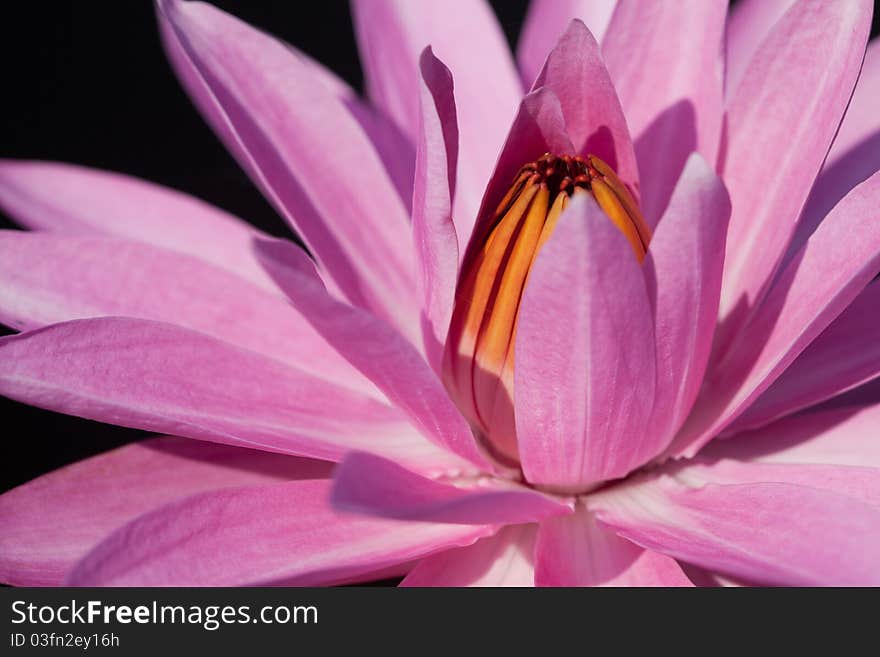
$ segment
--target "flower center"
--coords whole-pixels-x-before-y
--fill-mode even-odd
[[[651,235],[634,198],[610,166],[595,156],[558,156],[549,153],[522,167],[492,216],[487,237],[465,265],[460,277],[444,357],[444,382],[453,399],[486,446],[501,460],[518,462],[513,406],[513,354],[519,305],[532,266],[542,246],[550,237],[561,215],[575,194],[590,194],[631,245],[639,263],[644,258]]]

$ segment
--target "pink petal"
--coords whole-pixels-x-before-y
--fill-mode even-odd
[[[237,129],[217,95],[181,42],[166,14],[170,0],[157,0],[156,5],[157,20],[163,46],[170,63],[180,82],[202,116],[244,169],[269,197],[272,193],[260,171],[260,166],[249,151]],[[284,43],[289,52],[308,67],[314,82],[339,99],[371,139],[399,192],[410,192],[412,179],[412,148],[407,140],[395,139],[393,127],[359,99],[357,93],[344,81],[324,66],[290,44]],[[396,159],[398,163],[405,161],[409,170],[409,185],[401,189],[399,184],[406,176],[404,169],[389,167]],[[398,146],[397,152],[407,156],[394,158],[386,149]],[[400,196],[406,202],[405,193]]]
[[[105,536],[143,513],[173,501],[199,492],[234,486],[266,484],[294,479],[318,479],[329,477],[330,463],[171,437],[161,437],[129,445],[57,470],[3,494],[0,501],[0,581],[22,586],[60,586],[69,569]]]
[[[481,539],[470,546],[447,550],[421,560],[400,584],[404,587],[426,587],[430,586],[453,587],[529,587],[534,585],[534,547],[537,527],[533,524],[506,526],[493,536]]]
[[[415,147],[408,137],[387,117],[382,114],[378,109],[368,105],[352,92],[353,96],[344,100],[346,106],[371,141],[381,159],[389,177],[405,206],[406,212],[411,213],[412,196],[415,172]]]
[[[238,219],[202,201],[177,191],[120,174],[60,163],[0,160],[0,207],[19,223],[31,229],[77,235],[93,235],[108,234],[150,244],[194,256],[235,274],[269,291],[277,293],[277,287],[254,256],[252,246],[254,239],[272,239]]]
[[[332,505],[339,510],[394,519],[430,522],[487,525],[524,523],[571,512],[571,502],[548,496],[534,490],[511,484],[494,483],[489,479],[478,485],[460,485],[427,479],[387,460],[366,453],[352,453],[340,464],[335,472]]]
[[[867,466],[880,469],[880,442],[877,438],[877,428],[880,424],[880,405],[862,407],[854,406],[809,412],[781,420],[755,430],[738,433],[729,440],[713,441],[702,453],[708,458],[731,458],[743,461],[756,461],[772,463],[829,464],[844,466]]]
[[[417,337],[412,251],[403,247],[402,233],[408,230],[408,214],[372,144],[338,95],[317,81],[313,67],[280,42],[207,4],[164,0],[159,5],[160,17],[170,25],[169,38],[175,39],[219,105],[214,111],[225,119],[227,143],[269,199],[297,231],[335,286],[352,302],[375,311]],[[234,144],[229,142],[229,132],[235,136]]]
[[[726,73],[725,87],[727,98],[731,97],[745,74],[748,66],[759,47],[777,22],[797,0],[740,0],[733,5],[726,28]]]
[[[423,298],[421,323],[426,354],[430,363],[436,372],[440,371],[443,350],[452,312],[459,260],[458,239],[452,217],[452,205],[458,156],[458,129],[451,73],[427,48],[420,59],[421,81],[421,116],[416,163],[416,175],[413,196],[413,234],[419,266],[417,270],[420,290]]]
[[[414,144],[394,123],[379,110],[369,104],[346,82],[325,66],[285,41],[285,47],[309,65],[316,82],[320,83],[340,100],[370,139],[399,195],[409,210],[412,196],[415,156]],[[187,86],[188,92],[192,95],[193,91]]]
[[[581,508],[576,514],[543,521],[539,526],[535,555],[535,583],[539,586],[580,586],[693,587],[692,583],[675,560],[664,555],[641,548],[625,539],[620,538],[597,522],[588,510]]]
[[[676,476],[658,475],[642,482],[614,488],[592,498],[591,506],[600,521],[608,524],[622,536],[644,547],[702,567],[763,584],[807,586],[828,585],[870,586],[880,584],[880,569],[876,557],[880,547],[880,508],[841,493],[796,483],[773,481],[756,483],[744,476],[740,484],[727,479],[718,484],[694,475],[688,480],[689,469],[683,467]]]
[[[634,140],[641,181],[641,208],[649,224],[654,225],[662,214],[689,155],[696,150],[713,166],[717,157],[723,114],[723,77],[722,54],[727,0],[703,0],[699,2],[642,2],[638,0],[620,0],[609,25],[603,53]]]
[[[524,88],[530,88],[543,67],[546,58],[574,19],[580,19],[594,36],[597,42],[602,43],[604,35],[612,16],[617,0],[532,0],[527,13],[517,47],[517,59]]]
[[[730,215],[730,202],[723,184],[698,153],[689,158],[669,205],[651,241],[644,267],[655,318],[658,371],[658,381],[653,432],[665,434],[670,441],[692,407],[706,370],[717,316],[727,223]]]
[[[880,343],[876,330],[880,323],[880,284],[875,283],[868,286],[797,358],[783,373],[729,428],[729,432],[762,426],[773,420],[813,405],[854,388],[880,376]]]
[[[543,69],[535,81],[534,89],[545,87],[553,91],[559,99],[567,128],[576,153],[596,155],[608,163],[631,190],[638,195],[639,185],[639,174],[629,130],[613,84],[604,63],[596,40],[581,21],[574,20],[549,55]]]
[[[126,318],[102,318],[71,321],[26,333],[0,338],[0,394],[43,408],[115,424],[246,447],[336,461],[351,448],[382,453],[423,471],[460,466],[461,460],[431,444],[400,419],[398,412],[375,400],[321,380],[269,358],[190,330],[158,322]]]
[[[243,156],[251,167],[255,166],[243,147],[221,104],[212,91],[210,86],[184,48],[174,32],[174,28],[165,15],[168,10],[167,3],[176,0],[158,0],[156,4],[158,25],[164,48],[171,64],[181,83],[203,117],[235,153],[236,157]],[[345,81],[328,68],[291,44],[285,41],[286,48],[309,68],[315,82],[342,101],[370,137],[379,136],[379,142],[384,141],[384,136],[374,135],[372,128],[378,128],[382,131],[391,124],[386,121],[376,121],[383,117],[361,100],[358,93]],[[377,140],[372,139],[384,162],[386,156]],[[404,143],[412,156],[412,148],[404,138]],[[413,174],[410,167],[410,183]]]
[[[852,390],[832,398],[816,406],[815,410],[821,410],[851,406],[861,406],[872,405],[880,403],[880,379],[875,379]]]
[[[702,454],[687,464],[685,469],[677,474],[680,479],[691,485],[709,483],[723,485],[757,484],[770,482],[790,484],[828,491],[860,501],[880,509],[880,468],[862,465],[841,465],[837,464],[784,462],[778,458],[770,462],[759,460],[745,462],[727,457],[739,451],[735,446],[728,451],[723,444],[704,455]]]
[[[381,398],[374,386],[327,344],[298,312],[275,294],[270,294],[223,269],[219,269],[199,259],[136,242],[101,236],[73,236],[42,232],[0,231],[0,321],[23,331],[71,319],[114,315],[162,321],[190,328],[290,364],[319,378]],[[291,252],[301,251],[290,243]]]
[[[316,84],[320,84],[329,92],[338,98],[371,140],[402,200],[407,204],[411,201],[413,174],[414,152],[412,144],[388,119],[362,101],[354,90],[345,82],[328,69],[291,45],[286,43],[287,50],[308,66]],[[162,42],[169,60],[179,80],[203,117],[238,160],[240,165],[260,184],[261,175],[257,164],[240,137],[219,100],[175,34],[174,28],[165,17],[163,4],[157,2],[157,16]]]
[[[524,164],[534,161],[546,153],[574,153],[574,148],[568,136],[559,100],[552,90],[542,87],[526,95],[523,99],[499,157],[493,174],[488,183],[476,224],[463,259],[463,263],[469,262],[483,245],[492,227],[492,214],[508,190],[517,173]]]
[[[875,38],[867,46],[859,78],[839,130],[830,149],[825,165],[825,170],[835,165],[857,148],[864,148],[866,140],[871,139],[876,143],[877,135],[880,130],[880,118],[875,110],[880,90],[880,40]],[[876,166],[870,173],[878,168]]]
[[[849,305],[880,270],[880,222],[876,222],[876,209],[880,200],[880,172],[848,194],[815,232],[802,250],[779,276],[768,296],[722,360],[715,367],[712,378],[708,379],[692,412],[672,447],[673,455],[693,455],[697,449],[726,427],[772,384],[805,348]]]
[[[336,300],[326,291],[308,259],[302,254],[296,260],[272,248],[262,252],[263,262],[289,296],[292,303],[330,344],[357,369],[377,386],[395,406],[408,415],[411,420],[431,441],[457,454],[481,469],[492,469],[480,451],[467,423],[449,398],[439,378],[411,343],[380,319],[362,310]]]
[[[860,76],[842,123],[799,221],[787,254],[790,259],[804,243],[832,208],[854,187],[880,169],[880,113],[877,108],[880,97],[880,41],[875,40],[868,44]]]
[[[367,91],[372,101],[388,115],[416,142],[418,133],[419,101],[418,59],[424,48],[430,45],[437,56],[449,67],[455,82],[460,138],[460,153],[454,215],[461,249],[467,244],[483,191],[521,96],[521,89],[505,38],[488,4],[482,0],[457,0],[443,3],[413,2],[406,0],[357,0],[352,3],[353,16],[365,74]]]
[[[523,470],[529,482],[564,489],[581,489],[599,481],[623,476],[658,452],[664,436],[644,431],[655,400],[655,367],[653,319],[642,271],[628,242],[590,198],[574,198],[535,262],[521,304],[516,340],[515,387],[516,428]]]
[[[221,586],[274,584],[309,586],[350,580],[448,548],[469,544],[493,531],[487,527],[378,520],[334,512],[327,503],[330,485],[328,481],[298,481],[268,486],[245,487],[202,493],[165,506],[138,518],[109,536],[78,564],[66,581],[72,586]]]
[[[792,236],[797,219],[832,142],[858,76],[871,21],[871,3],[865,0],[831,4],[822,0],[801,0],[779,21],[757,51],[728,107],[726,152],[721,156],[723,176],[731,196],[733,208],[728,235],[720,314],[723,320],[717,341],[721,350],[738,333],[765,295]]]

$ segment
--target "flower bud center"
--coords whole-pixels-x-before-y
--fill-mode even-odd
[[[466,263],[460,277],[444,357],[444,383],[458,406],[487,447],[503,460],[518,461],[513,409],[513,354],[519,306],[531,268],[542,246],[550,237],[561,214],[575,194],[590,194],[612,222],[628,240],[639,262],[644,258],[651,234],[631,193],[607,164],[595,156],[558,156],[549,153],[522,167],[492,216],[487,237]]]

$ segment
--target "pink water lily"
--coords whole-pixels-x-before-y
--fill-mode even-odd
[[[492,12],[479,0],[444,3],[354,0],[353,13],[366,76],[368,101],[305,55],[205,3],[159,0],[156,15],[169,59],[193,101],[238,161],[310,250],[269,236],[192,197],[124,176],[56,163],[7,161],[0,164],[0,206],[30,230],[0,233],[0,320],[21,333],[0,339],[0,393],[46,409],[168,435],[132,444],[46,475],[0,496],[0,579],[22,585],[167,585],[334,584],[405,575],[403,585],[880,585],[880,403],[867,383],[880,374],[880,177],[880,45],[867,42],[873,7],[867,0],[743,0],[728,17],[727,1],[533,0],[514,64]]]

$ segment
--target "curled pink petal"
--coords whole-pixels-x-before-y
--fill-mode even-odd
[[[332,504],[336,509],[388,518],[446,523],[490,525],[525,523],[571,512],[571,503],[524,487],[498,484],[494,485],[487,480],[487,485],[466,486],[431,480],[403,468],[390,461],[365,453],[355,453],[346,457],[335,472]]]
[[[455,82],[460,138],[460,152],[455,204],[456,224],[462,249],[468,241],[483,190],[521,96],[521,88],[505,38],[489,5],[483,0],[454,0],[444,3],[414,3],[407,0],[358,0],[352,3],[353,17],[365,73],[367,91],[372,101],[397,123],[415,143],[418,134],[419,100],[418,59],[425,47],[431,46],[434,52],[449,68]]]
[[[440,371],[443,348],[451,316],[458,271],[459,257],[458,237],[452,215],[452,199],[454,195],[458,152],[458,131],[451,73],[427,48],[420,59],[421,119],[419,129],[415,184],[413,194],[413,235],[418,261],[417,275],[423,300],[422,311],[422,333],[428,360],[436,372]]]

